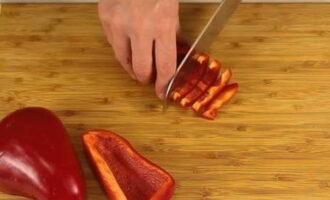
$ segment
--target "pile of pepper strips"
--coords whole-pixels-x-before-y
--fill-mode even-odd
[[[86,190],[81,168],[64,126],[57,116],[48,110],[41,108],[26,108],[14,112],[3,119],[0,123],[0,191],[10,194],[18,195],[38,200],[86,200]],[[170,174],[141,155],[132,147],[128,141],[113,132],[104,130],[91,130],[82,135],[83,145],[96,174],[109,198],[113,200],[170,200],[175,190],[175,182]],[[218,79],[222,64],[216,60],[209,62],[209,57],[205,54],[196,53],[189,61],[195,71],[186,75],[187,79],[176,86],[171,96],[173,101],[178,102],[184,107],[191,107],[195,112],[208,119],[214,119],[221,106],[232,98],[237,91],[238,83],[228,84],[232,74],[230,69],[225,70]],[[189,48],[187,45],[178,45],[178,61],[183,58]]]
[[[209,55],[202,53],[193,52],[193,56],[188,60],[191,70],[184,75],[185,79],[179,83],[175,83],[173,92],[170,95],[171,100],[179,103],[183,108],[191,107],[198,115],[208,119],[215,119],[220,108],[236,94],[238,90],[238,83],[233,83],[229,84],[232,74],[231,69],[227,69],[222,73],[220,73],[222,68],[221,63],[217,60],[210,61]],[[190,46],[183,42],[178,42],[177,47],[177,62],[180,63],[188,51]]]

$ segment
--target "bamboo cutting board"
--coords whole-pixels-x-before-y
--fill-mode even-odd
[[[156,97],[151,86],[143,86],[131,80],[115,60],[112,51],[104,37],[97,16],[96,5],[59,4],[55,5],[24,5],[3,5],[0,21],[0,114],[1,118],[15,109],[26,106],[43,106],[55,111],[67,127],[80,158],[86,177],[88,189],[88,200],[102,200],[106,199],[92,173],[81,148],[80,135],[88,129],[95,128],[110,129],[123,135],[144,155],[170,172],[177,181],[177,189],[173,200],[279,200],[330,199],[330,77],[330,5],[322,4],[284,4],[280,5],[252,4],[242,4],[212,47],[211,54],[222,61],[224,66],[231,66],[234,71],[234,80],[240,82],[240,92],[230,105],[224,107],[219,117],[214,121],[207,121],[194,116],[191,111],[172,106],[165,115],[161,111],[161,103]],[[186,4],[181,6],[182,29],[188,36],[194,36],[214,9],[214,5],[192,5]],[[0,195],[1,200],[15,200],[19,198]]]

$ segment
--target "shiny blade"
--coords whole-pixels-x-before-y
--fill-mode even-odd
[[[240,4],[241,0],[223,0],[217,8],[216,10],[205,26],[202,31],[192,45],[190,49],[178,67],[176,72],[169,83],[167,88],[163,106],[164,112],[167,108],[171,92],[174,87],[179,83],[184,81],[185,74],[192,72],[191,66],[188,61],[192,57],[195,50],[198,52],[207,52],[209,48],[212,43],[217,37],[220,32],[221,31],[232,14]]]

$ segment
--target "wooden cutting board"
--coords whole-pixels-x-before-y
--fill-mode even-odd
[[[0,114],[1,118],[11,111],[26,106],[43,106],[56,112],[66,125],[81,160],[88,186],[88,200],[102,200],[106,199],[92,173],[81,148],[80,135],[88,129],[96,128],[111,129],[126,138],[144,155],[170,172],[177,181],[177,189],[173,200],[240,200],[265,199],[273,200],[330,199],[330,50],[330,5],[322,4],[245,4],[240,7],[212,47],[211,52],[214,58],[220,59],[225,67],[231,67],[234,71],[234,80],[240,82],[240,92],[230,105],[224,107],[216,121],[209,121],[195,117],[191,111],[173,105],[164,115],[161,110],[161,102],[156,98],[152,86],[143,86],[131,80],[115,60],[112,50],[107,43],[97,18],[96,5],[61,4],[57,5],[3,5],[0,21]],[[195,36],[215,7],[211,5],[190,5],[186,4],[181,6],[181,13],[183,32],[190,36]],[[0,200],[13,200],[18,198],[1,195]]]

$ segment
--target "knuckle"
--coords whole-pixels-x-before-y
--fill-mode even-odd
[[[166,18],[166,19],[159,21],[161,22],[156,24],[156,29],[160,32],[168,32],[172,30],[175,30],[176,28],[176,22],[177,24],[176,20],[174,20],[170,18]]]
[[[149,25],[147,21],[146,23],[146,19],[133,19],[129,24],[129,28],[131,36],[132,37],[137,39],[141,39],[146,38],[152,33],[152,30],[151,30],[154,25]]]
[[[136,39],[134,40],[139,40],[143,39],[144,34],[146,34],[146,32],[144,32],[143,28],[136,22],[132,22],[131,25],[130,29],[131,29],[130,33],[132,38]]]
[[[171,29],[171,25],[168,23],[158,23],[156,26],[157,31],[161,33],[169,32],[167,31]]]

